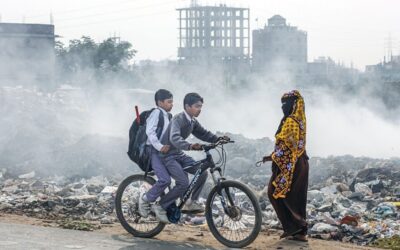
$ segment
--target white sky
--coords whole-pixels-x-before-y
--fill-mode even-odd
[[[275,14],[279,14],[286,18],[290,24],[308,32],[308,57],[310,62],[319,56],[331,56],[334,60],[343,62],[348,66],[352,61],[355,67],[363,70],[365,65],[375,64],[381,61],[385,52],[385,41],[390,35],[393,39],[392,45],[394,54],[400,54],[400,1],[395,0],[250,0],[230,0],[225,1],[198,1],[199,3],[215,5],[221,3],[250,8],[251,22],[251,29],[262,27],[269,17]],[[49,23],[51,11],[53,13],[57,34],[63,37],[63,42],[85,35],[92,36],[96,41],[100,41],[115,33],[133,44],[134,48],[138,50],[137,59],[151,59],[155,60],[176,58],[178,40],[177,24],[178,26],[176,7],[185,7],[189,4],[190,0],[71,0],[67,1],[55,0],[34,0],[29,1],[17,0],[0,0],[0,14],[3,22],[21,22],[24,18],[26,23]],[[258,18],[258,24],[254,19]]]

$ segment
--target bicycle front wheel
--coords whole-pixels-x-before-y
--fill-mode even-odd
[[[153,237],[161,232],[166,225],[157,220],[155,215],[152,211],[147,218],[142,218],[138,211],[138,204],[140,193],[148,191],[156,181],[150,176],[145,177],[144,175],[132,175],[123,180],[119,186],[116,194],[115,203],[116,213],[119,220],[124,229],[133,235],[137,237],[149,238]]]
[[[253,192],[245,185],[236,181],[225,181],[220,184],[220,188],[217,186],[212,189],[208,197],[206,205],[206,219],[211,232],[216,239],[221,243],[229,247],[238,248],[244,247],[252,243],[258,235],[261,229],[262,218],[260,206]]]

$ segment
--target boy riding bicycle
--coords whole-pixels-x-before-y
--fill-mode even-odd
[[[162,155],[161,158],[166,168],[170,175],[175,181],[176,185],[165,195],[161,197],[159,204],[165,211],[178,198],[182,198],[189,185],[189,179],[186,172],[193,174],[198,170],[199,165],[193,166],[195,160],[181,151],[186,150],[202,150],[202,146],[197,143],[191,144],[185,140],[192,134],[199,139],[207,142],[214,143],[221,139],[229,140],[228,136],[220,137],[203,128],[195,118],[199,116],[203,103],[203,99],[198,93],[188,93],[184,99],[184,111],[173,117],[169,125],[167,130],[160,140],[163,145],[170,145],[170,149],[167,153]],[[204,207],[197,202],[207,178],[207,172],[203,172],[199,177],[194,189],[191,197],[182,209],[182,212],[191,212],[193,213],[204,212]],[[192,166],[184,170],[184,168],[189,166]]]

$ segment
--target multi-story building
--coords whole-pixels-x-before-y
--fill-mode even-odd
[[[257,29],[252,32],[253,38],[252,65],[254,71],[277,72],[285,72],[290,73],[293,75],[301,75],[306,73],[307,63],[307,33],[298,29],[297,27],[291,26],[286,23],[286,19],[279,15],[276,15],[268,19],[268,25],[265,25],[263,29]]]
[[[177,9],[179,13],[179,38],[178,57],[180,62],[192,64],[207,63],[219,63],[223,62],[227,63],[236,62],[248,62],[250,54],[249,50],[250,44],[249,35],[250,37],[249,12],[249,8],[241,8],[229,7],[225,5],[213,6],[201,6],[196,4],[186,8],[181,8]]]

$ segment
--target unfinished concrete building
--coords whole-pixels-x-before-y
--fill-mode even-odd
[[[250,13],[248,8],[243,8],[229,7],[225,5],[213,6],[200,6],[193,3],[190,7],[177,9],[179,13],[179,40],[178,57],[180,62],[185,64],[218,63],[248,63],[250,54],[250,25],[249,23]]]
[[[2,85],[17,85],[37,81],[49,81],[53,75],[55,56],[55,42],[54,25],[36,24],[6,23],[0,23],[0,81]]]

